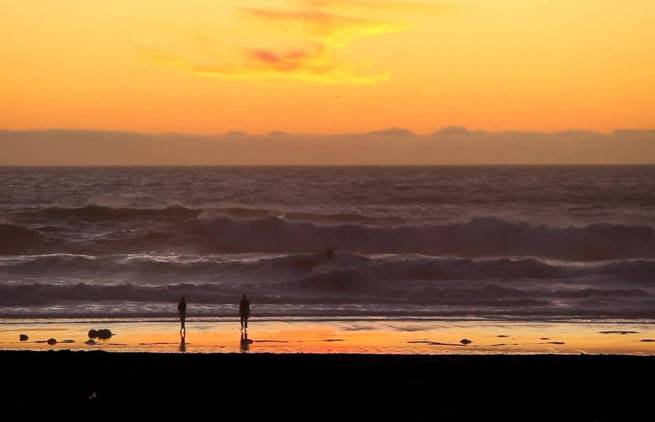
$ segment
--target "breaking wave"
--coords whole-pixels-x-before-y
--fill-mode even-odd
[[[218,246],[222,251],[244,252],[249,251],[272,252],[289,251],[293,252],[322,250],[329,248],[368,253],[414,253],[476,257],[483,256],[535,256],[574,260],[599,260],[655,257],[655,229],[645,226],[632,226],[608,224],[596,224],[581,228],[576,227],[560,228],[542,225],[537,226],[526,223],[515,223],[492,217],[476,218],[466,223],[415,226],[377,227],[355,224],[327,226],[310,223],[291,222],[278,218],[243,220],[220,217],[205,220],[206,227],[213,232]]]
[[[372,290],[384,283],[394,283],[398,288],[403,282],[420,281],[430,282],[451,281],[485,282],[490,281],[582,281],[586,284],[621,285],[627,284],[650,286],[655,282],[655,260],[600,261],[592,263],[544,260],[535,258],[506,257],[477,259],[403,254],[399,255],[362,255],[338,251],[333,261],[328,261],[323,253],[302,253],[282,255],[237,254],[233,255],[170,255],[124,254],[100,256],[64,254],[24,255],[0,258],[0,276],[17,281],[28,280],[72,279],[101,281],[128,280],[138,284],[161,284],[181,280],[220,285],[256,282],[260,285],[300,281],[298,286],[336,290],[356,285]]]
[[[119,207],[92,204],[82,207],[73,208],[57,207],[51,207],[21,212],[21,216],[51,219],[92,221],[123,221],[147,219],[153,219],[173,221],[180,221],[201,216],[221,216],[233,218],[264,218],[275,217],[295,221],[302,221],[326,224],[354,223],[371,225],[401,223],[403,219],[390,217],[382,218],[372,217],[355,213],[324,214],[259,208],[233,207],[195,208],[178,205],[173,205],[161,208],[141,208]]]
[[[229,217],[200,215],[180,222],[164,224],[144,224],[137,229],[121,230],[84,241],[77,239],[55,238],[53,234],[43,235],[36,231],[10,224],[0,225],[2,254],[22,254],[39,251],[93,253],[156,251],[185,251],[197,253],[296,252],[324,251],[329,248],[361,253],[410,253],[467,257],[530,256],[582,261],[645,258],[655,257],[655,230],[649,226],[608,224],[595,224],[584,227],[558,227],[511,222],[493,217],[475,218],[466,223],[435,225],[376,226],[354,223],[331,225],[294,221],[276,217],[239,219]],[[188,209],[164,212],[187,214]]]

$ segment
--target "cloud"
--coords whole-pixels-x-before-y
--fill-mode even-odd
[[[251,58],[255,61],[272,67],[280,71],[292,71],[297,69],[302,66],[304,62],[314,54],[308,51],[299,49],[287,52],[288,53],[278,53],[264,49],[254,49],[249,52]]]
[[[655,131],[617,131],[610,133],[579,132],[575,137],[565,133],[468,131],[464,137],[461,131],[441,131],[426,135],[415,135],[403,128],[376,132],[332,135],[308,135],[273,132],[266,134],[250,134],[242,133],[219,135],[153,134],[118,132],[61,130],[37,131],[0,131],[0,165],[342,165],[477,165],[520,164],[655,164]]]
[[[326,2],[306,0],[296,2],[293,8],[240,8],[237,17],[243,24],[255,25],[267,35],[261,46],[240,45],[232,55],[213,56],[193,54],[175,54],[154,48],[148,49],[148,57],[160,63],[180,66],[197,75],[245,80],[268,79],[282,79],[331,84],[372,85],[388,80],[391,75],[387,72],[374,71],[369,61],[354,61],[341,58],[338,52],[359,39],[402,31],[410,28],[407,24],[379,19],[365,18],[339,13],[332,9],[348,2]],[[284,47],[273,43],[278,38],[284,40]]]
[[[291,10],[265,9],[245,8],[241,11],[247,16],[263,19],[269,21],[275,21],[298,22],[312,24],[327,29],[331,29],[337,26],[346,24],[363,22],[362,20],[355,18],[342,16],[318,10]]]
[[[241,63],[235,64],[204,65],[194,63],[185,59],[169,56],[159,51],[149,51],[148,56],[152,59],[165,64],[178,66],[184,68],[193,74],[201,76],[226,78],[238,80],[266,80],[281,79],[330,84],[372,85],[389,79],[389,73],[367,73],[365,65],[352,65],[338,62],[324,46],[319,45],[313,48],[284,51],[279,51],[267,49],[245,49],[242,53],[243,58]]]
[[[243,9],[247,16],[262,20],[266,23],[298,24],[302,25],[307,30],[309,35],[316,37],[312,40],[331,47],[343,47],[360,38],[402,31],[408,29],[408,25],[378,20],[366,19],[340,15],[319,10],[302,10],[298,11],[261,9]]]
[[[337,8],[343,10],[350,10],[385,11],[424,12],[438,12],[450,6],[437,2],[394,1],[356,0],[296,0],[296,4],[300,5],[327,8]]]
[[[387,129],[369,132],[363,135],[373,136],[390,137],[398,138],[409,137],[415,137],[416,135],[415,133],[409,130],[400,128],[391,128]]]

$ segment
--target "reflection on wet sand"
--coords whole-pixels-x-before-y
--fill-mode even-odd
[[[395,321],[391,324],[387,321],[262,321],[248,332],[241,332],[239,342],[234,341],[236,330],[233,322],[196,322],[187,323],[187,327],[193,334],[193,352],[318,353],[393,353],[416,354],[530,354],[538,353],[575,354],[655,354],[655,330],[650,323],[614,323],[606,322],[590,323],[560,322],[547,323],[476,321]],[[85,343],[90,322],[50,322],[46,320],[18,321],[0,321],[0,349],[39,350],[101,350],[163,352],[189,352],[186,331],[179,331],[168,322],[101,322],[115,334],[115,342],[98,340],[92,345]],[[46,343],[55,333],[62,341],[55,344]],[[28,335],[30,340],[20,341],[20,334]],[[499,337],[510,340],[499,342]]]
[[[253,342],[253,340],[249,339],[248,336],[247,330],[243,330],[241,331],[240,344],[240,351],[243,352],[247,352],[250,350],[250,346]]]
[[[182,352],[186,352],[186,329],[180,331],[180,342],[179,351]]]

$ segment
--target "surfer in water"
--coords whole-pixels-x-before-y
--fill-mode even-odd
[[[181,334],[182,332],[186,333],[185,323],[186,317],[186,310],[187,306],[185,297],[182,297],[177,307],[180,319],[181,326],[180,330]]]
[[[248,326],[248,320],[250,316],[250,303],[248,299],[246,294],[244,294],[240,302],[239,310],[241,326],[241,330],[247,330]]]

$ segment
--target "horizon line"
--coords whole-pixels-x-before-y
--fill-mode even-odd
[[[473,168],[476,167],[651,167],[655,166],[655,161],[651,162],[635,163],[614,163],[610,162],[604,163],[545,163],[523,164],[513,163],[503,164],[499,163],[491,164],[263,164],[259,165],[253,164],[138,164],[37,164],[32,165],[14,164],[0,164],[0,169],[5,168],[115,168],[374,168],[378,167],[393,168],[422,168],[445,167]]]

